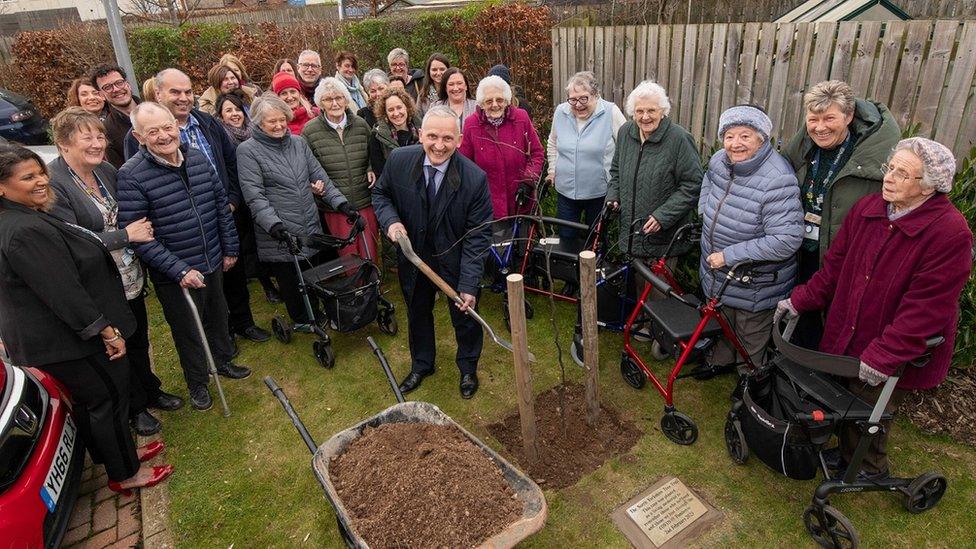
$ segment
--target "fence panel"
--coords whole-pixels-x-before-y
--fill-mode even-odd
[[[657,79],[668,92],[672,105],[671,117],[691,132],[703,151],[714,145],[718,113],[732,105],[750,101],[765,108],[774,122],[774,137],[784,141],[803,126],[802,96],[811,85],[827,78],[848,80],[858,96],[887,104],[903,129],[916,128],[917,134],[939,140],[952,148],[961,159],[976,143],[976,21],[928,21],[784,23],[725,23],[694,25],[654,25],[619,27],[589,27],[583,32],[576,32],[578,47],[564,49],[566,27],[553,29],[554,82],[561,88],[567,77],[579,70],[592,70],[598,76],[605,97],[622,105],[632,87],[645,78]]]

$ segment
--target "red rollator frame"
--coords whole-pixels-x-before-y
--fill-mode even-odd
[[[627,321],[624,331],[624,347],[621,360],[621,372],[626,382],[636,388],[641,389],[649,378],[665,401],[664,414],[661,420],[661,430],[669,440],[682,445],[690,445],[698,439],[698,427],[690,417],[676,410],[674,403],[674,382],[680,378],[683,367],[704,349],[697,344],[707,338],[725,337],[743,358],[745,366],[753,371],[756,367],[722,313],[721,297],[731,280],[748,283],[752,275],[736,275],[755,262],[743,261],[729,269],[726,278],[716,295],[702,303],[692,295],[681,293],[674,278],[661,259],[652,264],[650,268],[639,260],[632,261],[632,268],[647,281]],[[633,346],[631,339],[633,326],[645,312],[655,329],[656,340],[669,339],[674,340],[674,351],[678,356],[665,384],[657,378]],[[652,287],[665,295],[665,299],[649,300]]]

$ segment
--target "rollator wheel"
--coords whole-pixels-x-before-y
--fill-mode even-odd
[[[313,342],[313,353],[320,366],[329,369],[333,368],[335,364],[335,356],[334,351],[332,348],[331,342],[320,339]]]
[[[852,524],[841,512],[829,505],[821,507],[810,505],[805,510],[803,516],[804,523],[809,534],[816,543],[822,547],[833,549],[855,549],[859,543],[858,535]]]
[[[381,314],[379,320],[378,324],[381,332],[387,335],[392,336],[396,335],[398,331],[398,324],[395,316],[391,313],[387,314]]]
[[[621,358],[620,369],[622,375],[627,384],[636,389],[641,389],[645,384],[647,379],[645,374],[629,356],[625,355]]]
[[[745,464],[749,456],[749,451],[739,421],[728,418],[726,422],[724,431],[725,437],[726,448],[731,459],[737,464]]]
[[[904,505],[907,511],[914,514],[921,513],[930,509],[939,503],[943,496],[947,488],[947,480],[940,474],[933,472],[927,472],[913,480],[907,488],[907,494],[904,501]]]
[[[290,321],[285,319],[279,315],[275,315],[271,322],[272,331],[277,340],[286,344],[291,341],[293,332],[293,327]]]
[[[650,349],[650,353],[653,358],[658,361],[662,361],[667,359],[671,356],[669,352],[665,351],[660,343],[656,340],[654,340],[651,345]]]
[[[525,311],[525,315],[526,319],[532,319],[534,316],[534,308],[532,304],[526,299],[524,303]]]
[[[677,444],[684,445],[691,445],[698,439],[698,427],[688,415],[675,411],[666,413],[662,418],[660,424],[662,431],[668,439]]]
[[[580,336],[575,335],[571,344],[570,353],[573,360],[579,367],[585,367],[583,345]]]

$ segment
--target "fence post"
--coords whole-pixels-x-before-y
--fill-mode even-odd
[[[521,431],[525,455],[529,462],[534,463],[538,460],[537,436],[531,373],[528,357],[523,278],[521,274],[511,274],[506,277],[507,285],[507,297],[512,338],[516,385]]]
[[[599,420],[600,412],[599,379],[599,368],[597,295],[596,276],[596,257],[593,251],[586,250],[579,253],[581,305],[581,318],[583,345],[583,359],[586,372],[585,380],[586,422],[591,428],[596,426]]]

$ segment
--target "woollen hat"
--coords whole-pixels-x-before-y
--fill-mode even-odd
[[[769,139],[772,129],[772,122],[766,113],[759,108],[751,105],[737,105],[725,110],[720,117],[718,136],[721,138],[728,129],[735,126],[746,126],[755,130],[761,134],[765,140]]]
[[[921,160],[924,166],[923,173],[927,175],[929,180],[934,186],[936,191],[942,193],[949,193],[952,187],[956,166],[956,162],[952,151],[943,144],[929,139],[918,137],[902,139],[896,146],[894,150],[908,149],[915,153]]]
[[[272,88],[275,94],[279,94],[286,89],[293,88],[299,91],[302,91],[302,87],[297,78],[286,72],[279,72],[272,78]]]

